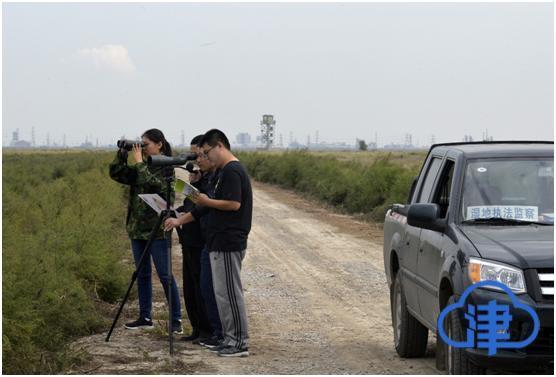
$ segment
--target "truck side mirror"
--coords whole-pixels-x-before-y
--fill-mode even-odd
[[[446,227],[446,222],[440,218],[440,209],[438,204],[430,203],[417,203],[411,205],[408,210],[407,223],[411,226],[440,232],[444,232]]]

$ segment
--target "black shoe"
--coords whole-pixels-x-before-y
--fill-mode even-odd
[[[192,344],[199,345],[201,345],[201,342],[204,342],[208,340],[210,338],[200,336],[196,339],[192,341]]]
[[[194,329],[191,334],[192,335],[181,337],[182,341],[194,341],[200,337],[200,334],[198,330]]]
[[[125,328],[130,330],[143,329],[150,329],[154,328],[152,320],[148,318],[139,318],[138,320],[128,323],[125,324]]]
[[[218,356],[225,357],[245,357],[249,356],[248,348],[247,347],[240,349],[235,347],[229,346],[222,349],[218,352]]]
[[[183,334],[182,323],[181,325],[181,320],[175,320],[177,321],[173,321],[172,325],[172,329],[173,333],[179,335]]]
[[[211,349],[219,345],[220,343],[220,339],[214,336],[212,337],[199,342],[199,344],[208,348]]]
[[[217,353],[221,351],[223,349],[228,347],[230,347],[224,344],[222,338],[219,342],[219,344],[215,347],[208,349],[209,352]]]

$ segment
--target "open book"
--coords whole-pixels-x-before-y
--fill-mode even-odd
[[[176,179],[175,185],[175,189],[176,193],[180,192],[186,196],[188,198],[194,197],[199,195],[200,191],[192,185],[191,184],[180,179]]]
[[[154,210],[155,210],[158,215],[164,210],[166,210],[167,203],[166,202],[160,195],[156,194],[139,194],[138,196]],[[172,210],[177,214],[174,207],[171,207],[171,211]]]

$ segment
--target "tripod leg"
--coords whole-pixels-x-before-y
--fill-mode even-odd
[[[172,300],[173,296],[172,291],[173,286],[172,263],[172,253],[171,236],[171,232],[168,232],[167,235],[168,261],[167,266],[168,264],[168,297],[169,319],[169,352],[172,357],[174,353],[173,346],[173,325],[172,304]]]
[[[107,342],[109,342],[112,333],[118,320],[120,315],[127,300],[131,290],[133,286],[137,276],[137,270],[132,274],[132,279],[123,300],[120,305],[118,312],[113,322],[105,340]]]
[[[127,301],[130,292],[137,278],[138,272],[145,261],[145,259],[148,259],[149,251],[151,245],[157,232],[161,225],[165,214],[161,213],[156,224],[153,228],[149,237],[149,238],[136,269],[132,275],[131,281],[125,296],[121,303],[117,314],[112,323],[111,328],[105,340],[107,342],[109,342],[111,335],[120,316],[124,306]]]

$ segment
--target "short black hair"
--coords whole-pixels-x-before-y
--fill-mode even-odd
[[[222,143],[226,149],[230,150],[230,144],[228,139],[225,134],[221,131],[217,129],[211,129],[205,133],[202,139],[199,144],[199,145],[203,146],[201,145],[207,144],[212,147],[216,146],[218,142]]]
[[[190,145],[198,145],[202,139],[204,135],[202,134],[196,136],[191,140]]]

